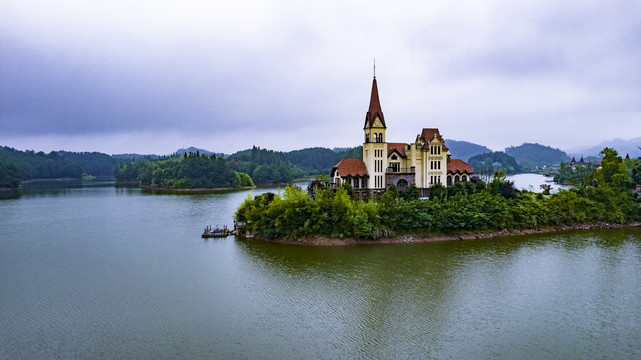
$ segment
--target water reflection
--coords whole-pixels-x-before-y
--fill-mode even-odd
[[[203,240],[199,237],[205,224],[231,224],[234,209],[250,194],[260,194],[264,189],[217,194],[151,196],[142,194],[140,189],[92,186],[68,189],[62,196],[30,195],[0,203],[0,305],[0,358],[96,358],[170,358],[429,358],[444,359],[475,358],[641,358],[641,229],[589,231],[436,243],[333,247],[292,246],[229,238]]]
[[[636,318],[637,322],[628,327],[624,324],[608,324],[629,329],[620,334],[629,345],[640,339],[640,335],[631,329],[641,330],[637,310],[641,309],[639,285],[641,264],[641,231],[632,230],[593,232],[588,238],[581,232],[557,235],[540,235],[517,238],[499,238],[490,240],[360,247],[306,247],[246,241],[237,243],[245,272],[257,275],[245,281],[244,286],[260,293],[261,305],[268,306],[273,303],[288,304],[272,315],[306,314],[304,320],[296,317],[285,321],[288,327],[294,327],[302,348],[313,347],[319,335],[330,349],[322,358],[333,358],[331,350],[339,348],[346,357],[415,358],[549,358],[549,353],[562,354],[561,358],[591,357],[598,348],[613,346],[619,343],[605,338],[606,329],[592,331],[603,332],[603,337],[594,345],[594,336],[587,336],[595,320],[613,315]],[[609,299],[614,292],[636,300],[623,310]],[[293,329],[282,328],[287,333]]]

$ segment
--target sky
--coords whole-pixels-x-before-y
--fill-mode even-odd
[[[479,143],[496,150],[530,141],[564,149],[590,146],[612,138],[641,137],[641,0],[437,1],[215,1],[193,0],[171,1],[67,1],[0,0],[0,145],[46,152],[55,150],[166,154],[191,146],[228,154],[255,146],[283,151],[312,147],[348,147],[361,145],[372,83],[374,57],[381,104],[387,126],[387,141],[412,142],[425,127],[437,127],[445,138]]]

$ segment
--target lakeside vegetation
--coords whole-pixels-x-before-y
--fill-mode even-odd
[[[0,147],[0,188],[18,188],[23,180],[67,178],[80,179],[83,175],[100,176],[114,176],[119,184],[131,183],[154,187],[163,187],[179,189],[208,188],[232,188],[269,184],[283,184],[304,176],[328,173],[333,165],[344,158],[362,158],[362,147],[347,148],[343,151],[336,152],[325,148],[313,148],[284,152],[279,152],[260,148],[255,147],[227,156],[222,156],[206,151],[201,152],[194,148],[181,149],[171,156],[143,155],[131,154],[109,155],[97,152],[83,152],[53,151],[48,154],[42,152],[22,151],[7,147]],[[209,158],[217,160],[206,164],[201,160],[189,160],[177,165],[177,159],[183,158]]]
[[[179,189],[210,188],[227,188],[254,187],[252,179],[246,174],[232,170],[227,161],[214,155],[209,156],[191,153],[158,160],[133,162],[119,165],[115,171],[116,180],[121,183],[130,182],[135,182],[143,186],[162,188]]]
[[[325,148],[313,148],[294,151],[287,153],[263,149],[255,146],[251,149],[241,151],[224,158],[213,154],[206,156],[199,153],[185,153],[181,156],[176,156],[148,161],[142,161],[123,163],[116,168],[114,175],[118,183],[135,183],[143,186],[176,189],[209,188],[235,188],[268,184],[286,184],[297,178],[329,172],[332,166],[343,156],[360,156],[361,152],[351,150],[337,153]]]
[[[503,173],[497,172],[491,181],[483,182],[476,176],[472,182],[454,184],[451,188],[433,186],[430,200],[418,200],[417,195],[401,197],[393,186],[380,197],[373,199],[357,199],[348,184],[334,191],[327,185],[327,179],[316,182],[308,191],[294,186],[288,186],[282,194],[268,193],[245,200],[237,210],[234,220],[247,223],[247,230],[267,238],[298,238],[314,236],[347,237],[362,239],[399,235],[454,234],[502,230],[535,229],[548,226],[584,224],[602,222],[623,223],[641,220],[641,203],[629,192],[629,188],[640,180],[641,172],[638,160],[633,161],[633,170],[629,172],[621,157],[613,150],[605,148],[603,152],[602,167],[590,173],[590,178],[596,180],[597,186],[581,184],[569,190],[564,190],[552,195],[515,190],[513,182],[507,181]]]
[[[23,180],[40,179],[75,178],[81,178],[81,166],[66,159],[56,152],[50,152],[48,155],[43,152],[25,151],[21,151],[7,147],[0,147],[0,178],[2,183],[0,186],[9,187],[18,187]]]

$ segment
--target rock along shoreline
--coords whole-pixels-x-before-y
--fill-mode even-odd
[[[600,223],[552,226],[535,229],[505,230],[487,232],[456,234],[414,235],[405,235],[379,238],[379,239],[336,238],[323,236],[315,236],[295,239],[279,238],[270,239],[256,234],[249,234],[239,237],[274,243],[299,245],[320,246],[370,245],[377,244],[392,244],[432,242],[488,239],[498,237],[505,237],[518,236],[580,230],[611,229],[616,229],[637,227],[641,227],[641,222],[636,222],[620,224],[605,222],[598,222]]]

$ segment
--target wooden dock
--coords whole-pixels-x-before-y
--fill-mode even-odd
[[[222,228],[216,227],[215,228],[209,225],[204,229],[203,235],[202,233],[202,238],[219,238],[226,237],[232,235],[234,235],[234,231],[228,229],[226,225]]]

